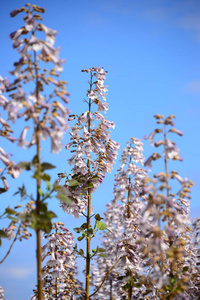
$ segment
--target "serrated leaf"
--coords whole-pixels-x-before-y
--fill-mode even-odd
[[[99,230],[105,230],[106,228],[106,224],[101,221],[97,221],[96,224],[96,228]]]
[[[30,162],[26,161],[21,161],[23,162],[20,162],[16,165],[21,169],[26,170],[30,170],[31,168],[31,166]]]
[[[49,163],[45,162],[41,164],[41,169],[42,171],[56,168],[55,166]]]
[[[3,230],[0,230],[0,238],[8,238],[8,237],[7,233]]]

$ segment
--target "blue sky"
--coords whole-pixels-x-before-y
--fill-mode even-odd
[[[176,127],[184,132],[183,137],[175,137],[178,146],[181,150],[180,154],[184,161],[176,163],[174,167],[183,177],[187,177],[195,182],[192,194],[191,207],[192,219],[200,215],[200,163],[199,156],[200,140],[199,136],[200,124],[200,62],[199,58],[200,48],[200,2],[196,0],[161,0],[157,1],[113,0],[92,1],[88,0],[40,0],[30,3],[39,5],[46,8],[43,24],[58,31],[56,46],[61,45],[61,57],[67,59],[61,78],[69,82],[68,87],[70,98],[69,108],[74,113],[81,113],[87,109],[83,101],[88,87],[87,82],[87,75],[79,70],[95,66],[104,67],[108,72],[105,83],[108,87],[108,95],[107,100],[109,104],[108,119],[116,122],[116,127],[111,135],[113,139],[120,143],[122,149],[132,136],[139,138],[149,134],[155,127],[155,120],[152,115],[159,113],[165,115],[176,114]],[[6,300],[28,300],[36,281],[35,268],[35,237],[33,232],[33,238],[22,243],[16,243],[12,252],[8,258],[0,267],[0,284],[5,288]],[[13,62],[19,59],[8,35],[23,25],[22,16],[10,18],[9,11],[24,5],[26,1],[0,0],[0,36],[1,42],[0,73],[4,78],[13,68]],[[119,163],[117,163],[112,172],[106,176],[105,181],[94,196],[95,211],[103,213],[106,203],[112,200],[113,180]],[[67,161],[69,154],[65,149],[57,156],[50,154],[48,149],[43,155],[46,161],[53,162],[58,168],[50,173],[54,179],[59,172],[68,170]],[[24,180],[29,187],[35,184],[27,179],[27,173],[11,183],[13,190],[1,196],[0,208],[1,212],[6,205],[15,206],[18,199],[11,196],[15,190]],[[57,200],[51,200],[50,207],[56,211],[59,217],[70,229],[81,223],[69,217],[59,209]],[[19,149],[14,154],[14,161],[28,160],[32,158],[34,151]],[[153,150],[149,145],[148,141],[144,141],[144,154],[147,158]],[[0,250],[2,258],[9,244],[6,240]],[[65,134],[63,144],[69,143],[69,134]],[[16,132],[20,132],[20,124],[14,127]],[[163,166],[159,165],[161,171]]]

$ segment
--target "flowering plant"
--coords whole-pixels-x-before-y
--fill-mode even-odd
[[[8,116],[8,120],[14,123],[19,119],[23,118],[29,125],[24,127],[19,138],[16,139],[18,146],[24,148],[36,145],[36,153],[31,161],[22,161],[16,166],[9,162],[9,157],[2,149],[1,154],[1,159],[9,172],[14,178],[20,169],[33,170],[33,177],[36,181],[36,196],[29,195],[25,186],[19,188],[18,192],[22,198],[27,198],[30,202],[30,209],[19,215],[19,218],[29,226],[35,230],[37,237],[37,259],[38,281],[38,299],[42,299],[41,254],[41,236],[40,231],[50,232],[52,226],[51,222],[52,218],[56,216],[54,212],[49,211],[46,200],[50,198],[55,188],[50,183],[50,175],[45,171],[56,167],[48,162],[41,162],[42,141],[50,137],[51,145],[51,151],[56,154],[61,150],[62,146],[61,140],[68,127],[67,122],[68,108],[64,105],[68,103],[68,93],[65,86],[68,82],[57,79],[62,71],[64,60],[59,58],[60,47],[54,48],[55,39],[57,32],[47,27],[41,23],[42,19],[41,14],[45,12],[45,9],[39,6],[28,3],[23,7],[14,10],[9,14],[12,18],[23,12],[25,25],[10,34],[13,43],[13,47],[20,54],[20,59],[14,63],[14,70],[10,73],[17,78],[12,82],[1,78],[1,92],[7,92],[10,98],[9,102],[1,95],[1,104],[6,111]],[[11,139],[9,135],[9,126],[2,120],[6,133],[7,138]],[[5,178],[1,176],[4,184],[4,189],[7,188]],[[46,183],[46,190],[44,193],[42,182]],[[50,92],[47,97],[46,86]],[[32,134],[28,133],[30,128],[32,128]],[[51,92],[49,85],[54,86]],[[29,142],[25,137],[30,135]],[[30,89],[27,96],[28,85]],[[45,39],[41,38],[43,33]],[[49,64],[49,69],[45,66]],[[63,104],[58,100],[62,100]]]

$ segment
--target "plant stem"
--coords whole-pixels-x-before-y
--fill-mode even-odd
[[[129,220],[131,216],[130,211],[130,204],[131,188],[131,176],[129,176],[129,181],[128,192],[127,205],[128,207],[127,212],[127,216]],[[128,299],[131,300],[132,296],[132,287],[131,284],[128,290]],[[132,278],[133,276],[133,274],[131,270],[128,270],[128,276]]]
[[[41,247],[41,237],[40,228],[39,228],[37,229],[36,230],[37,249],[37,279],[38,285],[37,283],[38,289],[38,300],[42,300],[42,265],[41,258],[42,254]],[[41,169],[40,150],[40,142],[39,131],[38,128],[36,133],[37,145],[37,149],[38,165],[38,169],[37,186],[37,190],[36,209],[36,215],[39,216],[40,214],[41,204],[39,190],[41,186],[41,180],[40,175]]]
[[[86,248],[86,279],[85,288],[86,292],[85,296],[85,300],[89,300],[89,294],[90,276],[90,258],[91,260],[90,251],[90,246],[91,236],[89,233],[91,222],[91,189],[88,189],[88,197],[87,216],[87,229]],[[88,131],[90,134],[91,130],[91,122],[90,118],[91,108],[91,99],[89,99],[89,103],[88,122]],[[90,174],[90,161],[88,159],[87,163],[88,171]],[[91,73],[90,90],[91,92],[92,86],[92,70]]]
[[[112,278],[110,278],[110,300],[113,300],[112,291]]]
[[[90,244],[91,238],[89,233],[87,235],[87,239],[86,252],[87,250],[86,259],[86,294],[85,299],[88,300],[89,300],[89,293],[90,275]],[[88,201],[87,218],[87,230],[89,231],[90,227],[90,223],[91,205],[91,192],[89,188],[88,193]]]
[[[124,257],[126,256],[122,256],[120,257],[119,257],[117,261],[115,263],[109,270],[102,281],[98,288],[97,288],[95,292],[94,292],[88,297],[90,298],[96,294],[102,286],[106,280],[111,271],[113,270],[120,260]]]
[[[41,205],[39,190],[41,186],[41,168],[40,147],[40,134],[39,121],[38,119],[38,123],[35,129],[36,131],[36,140],[37,154],[38,166],[37,183],[36,192],[37,196],[36,201],[36,214],[39,218],[40,213]],[[36,238],[37,248],[36,252],[37,258],[37,282],[38,296],[38,300],[42,300],[42,265],[41,258],[42,254],[41,247],[41,237],[40,228],[36,228]],[[37,101],[36,105],[38,105],[39,101],[39,90],[38,73],[37,66],[36,53],[34,50],[34,61],[36,80],[36,97]]]
[[[20,224],[17,231],[14,239],[9,249],[4,257],[0,262],[0,264],[2,264],[10,253],[12,248],[14,245],[14,244],[16,241],[20,231],[21,226],[21,222]]]

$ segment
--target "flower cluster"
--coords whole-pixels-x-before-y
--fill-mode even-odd
[[[138,287],[139,281],[142,275],[142,263],[139,246],[138,246],[137,242],[140,232],[138,225],[141,219],[141,214],[143,207],[143,203],[140,198],[140,195],[142,191],[143,182],[146,176],[146,172],[138,163],[143,166],[144,160],[143,153],[143,145],[140,139],[135,138],[131,138],[131,141],[126,146],[122,153],[121,160],[122,165],[121,165],[117,175],[115,176],[114,199],[106,206],[107,210],[105,214],[105,219],[108,231],[103,232],[102,237],[103,241],[102,246],[106,251],[102,253],[107,257],[97,257],[98,268],[94,270],[93,275],[94,286],[98,288],[102,282],[102,278],[109,272],[109,274],[106,281],[100,289],[98,293],[98,300],[107,297],[112,294],[113,299],[121,299],[128,296],[134,297],[134,299],[140,299],[139,295],[141,292],[138,288],[133,288],[132,282]],[[116,262],[119,261],[111,273],[109,271]]]
[[[63,223],[59,222],[53,224],[53,233],[44,236],[45,240],[47,240],[46,244],[42,248],[42,260],[46,263],[42,270],[43,282],[43,299],[60,299],[64,300],[73,297],[79,297],[82,289],[80,282],[76,280],[77,272],[75,261],[75,257],[73,251],[74,239],[68,228],[65,228]],[[37,299],[37,291],[35,291],[35,296],[32,297],[32,299]]]
[[[148,138],[153,146],[157,147],[164,146],[164,150],[162,154],[155,152],[146,160],[145,165],[151,167],[152,161],[163,157],[165,168],[164,172],[160,172],[154,175],[154,180],[147,179],[143,192],[148,194],[146,207],[143,211],[140,226],[142,230],[141,238],[140,242],[143,243],[143,252],[146,263],[147,281],[151,288],[151,295],[152,299],[162,299],[165,294],[166,299],[188,299],[193,299],[194,294],[190,294],[192,289],[194,293],[192,278],[192,274],[196,272],[196,257],[192,240],[192,229],[190,224],[189,211],[190,189],[194,183],[186,178],[184,179],[179,175],[177,171],[168,171],[169,165],[168,160],[182,160],[179,155],[179,151],[175,142],[170,140],[168,136],[171,133],[175,133],[182,137],[182,132],[174,128],[174,123],[173,119],[175,116],[171,115],[165,119],[163,115],[155,115],[158,124],[162,124],[163,128],[156,128]],[[163,139],[154,142],[154,137],[163,131]],[[178,192],[174,193],[171,188],[177,186],[177,181],[179,185]],[[143,242],[145,235],[147,237],[145,245]],[[169,184],[173,180],[172,186]],[[168,131],[168,126],[171,126]]]
[[[1,194],[9,189],[9,184],[8,184],[5,176],[4,176],[6,172],[12,176],[14,178],[15,178],[19,177],[20,173],[20,169],[11,159],[12,154],[8,153],[1,147],[0,148],[0,159],[4,165],[4,169],[0,169],[0,177],[3,183],[4,188],[1,188]],[[0,113],[0,122],[1,126],[0,131],[0,136],[3,137],[12,142],[16,142],[16,139],[10,135],[14,132],[10,129],[10,125],[7,121],[2,118]],[[9,83],[7,79],[3,79],[0,75],[0,105],[4,111],[8,102],[8,101],[5,96],[1,95],[6,91],[6,89],[9,85]]]
[[[29,127],[27,126],[23,129],[18,141],[18,146],[25,148],[36,144],[36,131],[39,131],[41,139],[46,140],[49,136],[51,140],[51,151],[57,153],[61,150],[62,146],[61,142],[63,134],[68,128],[67,122],[68,112],[68,108],[59,102],[56,98],[60,98],[65,104],[68,103],[68,93],[65,87],[67,82],[55,79],[63,69],[62,65],[64,60],[59,58],[60,47],[56,48],[53,46],[57,32],[47,27],[41,23],[42,17],[37,13],[44,13],[44,9],[35,5],[30,6],[29,2],[25,7],[12,11],[10,15],[13,17],[20,13],[25,13],[24,19],[25,25],[11,34],[10,37],[13,42],[13,47],[17,50],[20,55],[20,60],[14,63],[14,70],[10,74],[17,76],[13,83],[7,83],[6,89],[11,99],[5,105],[5,109],[8,114],[9,120],[15,123],[17,118],[24,117],[26,121],[33,120],[34,126],[30,142],[26,141],[26,137]],[[30,83],[31,88],[34,84],[34,89],[28,96],[22,88],[23,83]],[[53,84],[54,88],[48,97],[44,93],[44,85]],[[45,40],[36,36],[38,32],[40,37],[42,32],[45,36]],[[51,69],[44,68],[46,63],[51,63]]]
[[[62,204],[63,209],[69,213],[72,212],[75,217],[78,217],[80,213],[84,211],[84,207],[87,206],[87,197],[86,192],[89,188],[91,192],[94,192],[98,186],[104,179],[106,172],[110,172],[117,156],[117,152],[120,145],[110,138],[110,129],[115,127],[114,122],[109,121],[103,116],[102,112],[106,112],[108,105],[106,101],[106,93],[107,89],[104,85],[105,76],[106,72],[101,67],[84,70],[82,71],[90,74],[90,88],[87,94],[88,98],[88,110],[80,115],[70,115],[69,121],[74,120],[76,123],[71,128],[70,134],[71,138],[70,143],[66,145],[66,149],[70,149],[72,156],[68,161],[69,165],[72,166],[71,170],[72,176],[67,176],[67,178],[65,186],[72,200],[72,204]],[[92,104],[97,104],[97,111],[92,112]],[[62,178],[63,174],[60,175]]]

